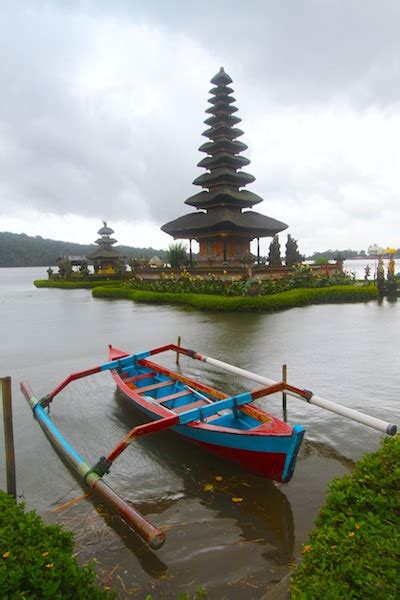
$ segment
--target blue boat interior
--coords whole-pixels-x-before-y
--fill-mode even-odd
[[[187,384],[173,379],[166,375],[136,364],[118,370],[119,374],[126,385],[149,402],[158,404],[168,409],[173,413],[177,414],[215,402],[212,397],[191,387]],[[238,430],[249,430],[260,426],[260,421],[245,413],[239,408],[233,409],[224,409],[213,415],[205,418],[203,422]]]

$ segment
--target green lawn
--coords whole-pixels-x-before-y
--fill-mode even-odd
[[[274,294],[262,296],[228,296],[204,294],[184,293],[158,292],[134,289],[124,285],[96,286],[91,293],[97,298],[116,299],[128,299],[138,302],[154,304],[163,304],[184,305],[203,310],[222,311],[229,311],[268,312],[314,304],[355,302],[365,302],[377,298],[377,291],[374,285],[365,286],[343,285],[324,288],[300,288]]]

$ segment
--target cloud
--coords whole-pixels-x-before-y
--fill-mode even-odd
[[[374,0],[350,0],[344,4],[342,0],[309,0],[270,2],[255,0],[247,4],[239,0],[215,0],[212,5],[194,0],[178,0],[116,1],[111,4],[105,0],[96,3],[97,10],[110,18],[123,16],[133,21],[155,24],[169,35],[184,33],[235,70],[239,80],[260,87],[275,100],[285,104],[314,103],[330,101],[338,97],[363,105],[371,104],[386,105],[398,102],[398,95],[392,82],[398,77],[400,43],[398,32],[400,5],[396,0],[383,0],[378,3]]]
[[[153,222],[155,228],[187,211],[183,200],[197,191],[190,183],[201,171],[195,166],[202,156],[196,149],[201,143],[210,79],[223,63],[232,79],[248,150],[245,154],[253,161],[247,170],[257,177],[250,189],[266,198],[258,210],[290,224],[293,236],[303,239],[308,251],[327,245],[365,246],[388,235],[395,246],[399,228],[398,212],[400,107],[398,85],[400,46],[397,29],[400,6],[397,2],[350,2],[307,0],[281,3],[215,1],[212,6],[190,2],[70,2],[65,5],[22,1],[5,5],[0,20],[2,51],[0,58],[0,214],[8,215],[29,233],[35,215],[46,214],[46,223],[69,224],[72,217],[91,226],[101,218],[136,228]],[[72,236],[65,227],[65,239]]]

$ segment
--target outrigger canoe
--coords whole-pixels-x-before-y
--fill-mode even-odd
[[[174,344],[135,354],[130,354],[109,345],[109,363],[71,374],[52,391],[40,399],[36,397],[27,382],[21,382],[21,388],[32,409],[34,416],[52,443],[86,485],[90,486],[152,549],[157,549],[165,542],[166,534],[151,523],[131,505],[121,498],[103,479],[118,456],[137,438],[163,430],[170,429],[191,442],[212,453],[229,460],[248,470],[281,482],[288,482],[292,476],[297,456],[304,433],[304,427],[300,425],[291,426],[253,404],[254,400],[279,392],[295,397],[393,436],[397,430],[396,425],[322,398],[308,390],[297,388],[284,381],[278,382]],[[135,426],[106,456],[102,456],[91,467],[64,437],[46,411],[53,399],[71,382],[104,371],[110,371],[119,389],[129,401],[149,418],[149,422]],[[153,362],[149,357],[167,351],[172,351],[209,364],[261,384],[261,388],[251,392],[228,395]]]
[[[257,398],[282,390],[282,387],[270,386],[252,394],[247,392],[236,396],[231,396],[187,377],[178,374],[147,359],[147,357],[156,352],[152,351],[133,356],[129,362],[111,372],[118,388],[131,404],[151,420],[167,419],[175,416],[178,423],[170,428],[185,439],[196,444],[203,449],[221,458],[235,463],[246,470],[280,482],[288,482],[292,477],[298,452],[304,435],[304,427],[300,425],[291,426],[260,408],[250,404]],[[109,346],[109,361],[130,357],[129,353]]]

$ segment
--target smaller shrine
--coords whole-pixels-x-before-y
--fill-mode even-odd
[[[104,275],[108,274],[112,275],[118,272],[118,265],[123,258],[123,261],[126,257],[121,255],[119,251],[112,247],[118,241],[110,236],[115,232],[111,228],[107,226],[107,222],[103,220],[103,227],[96,232],[101,236],[95,241],[99,248],[87,257],[89,261],[93,263],[94,270],[95,274],[99,274]]]

